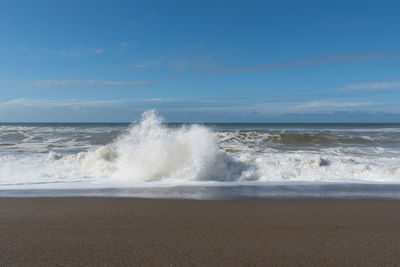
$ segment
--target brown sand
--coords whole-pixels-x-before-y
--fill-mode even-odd
[[[165,266],[196,265],[233,266],[231,265],[317,266],[400,266],[400,201],[357,200],[260,200],[214,201],[162,200],[88,198],[1,198],[0,203],[0,265],[30,266],[35,265],[67,265],[71,266],[84,265],[161,265]]]

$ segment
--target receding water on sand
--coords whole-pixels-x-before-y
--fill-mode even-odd
[[[48,189],[22,189],[0,190],[0,197],[120,197],[174,199],[222,200],[243,199],[252,199],[256,198],[263,199],[400,199],[400,184],[360,184],[338,183],[288,183],[286,184],[252,185],[232,185],[198,186],[149,187],[121,188],[100,188]]]

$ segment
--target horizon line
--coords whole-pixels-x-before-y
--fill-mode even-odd
[[[179,122],[169,121],[167,122],[162,122],[162,124],[399,124],[400,126],[400,122],[229,122],[225,121],[217,122]],[[0,124],[137,124],[140,122],[77,122],[71,121],[65,122],[45,121],[41,122],[37,121],[33,122],[1,122],[0,120]]]

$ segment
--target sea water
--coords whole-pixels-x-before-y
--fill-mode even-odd
[[[168,124],[154,111],[146,111],[140,122],[129,124],[53,124],[34,124],[16,123],[0,124],[0,196],[121,196],[177,198],[215,199],[263,197],[280,198],[316,197],[321,198],[400,198],[400,124],[270,124],[226,123],[216,124]]]

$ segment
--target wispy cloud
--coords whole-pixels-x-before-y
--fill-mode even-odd
[[[213,69],[208,70],[208,72],[224,72],[228,73],[232,72],[236,73],[258,71],[264,71],[268,70],[281,69],[301,67],[307,67],[331,63],[335,63],[358,62],[371,60],[396,58],[400,57],[400,51],[394,51],[379,50],[375,51],[365,51],[351,52],[341,53],[325,54],[294,59],[281,62],[269,63],[259,65],[239,66],[230,66]]]
[[[135,45],[135,42],[134,42],[124,41],[126,42],[122,42],[118,44],[120,47],[129,47]]]
[[[0,104],[10,106],[14,105],[19,106],[70,106],[74,105],[89,106],[115,104],[139,108],[158,108],[166,110],[195,110],[199,111],[203,110],[223,110],[227,111],[231,110],[251,112],[251,111],[280,113],[290,111],[288,110],[302,112],[307,110],[312,111],[317,109],[332,110],[337,110],[374,105],[380,105],[383,103],[363,102],[313,101],[303,103],[299,102],[295,103],[291,102],[277,102],[266,99],[244,98],[199,99],[151,98],[146,99],[128,100],[92,100],[88,101],[84,100],[59,100],[35,99],[17,98]]]
[[[22,107],[20,106],[27,107],[64,107],[85,106],[103,106],[114,105],[123,103],[123,101],[119,100],[62,100],[37,99],[17,98],[4,102],[0,102],[0,107]]]
[[[155,69],[161,68],[160,67],[162,62],[162,58],[158,58],[160,59],[155,59],[138,63],[130,65],[134,68],[138,69],[142,69],[152,67]]]
[[[142,86],[146,86],[151,85],[155,83],[155,81],[147,80],[83,80],[65,79],[63,80],[38,80],[29,82],[29,85],[33,87],[40,87],[44,88],[55,87],[68,87],[66,86],[75,87],[85,87],[83,86],[92,87],[98,86],[101,87],[119,87],[132,88]]]
[[[340,88],[338,89],[343,90],[363,90],[372,91],[387,90],[400,89],[400,81],[372,81],[368,82],[352,83],[346,84]]]
[[[95,55],[102,54],[105,50],[106,49],[99,47],[95,48],[91,48],[79,47],[78,48],[68,49],[46,49],[45,52],[50,55],[54,55],[64,57],[69,57],[76,58],[81,57],[87,55]]]
[[[173,59],[168,62],[168,65],[174,69],[181,70],[185,70],[188,66],[192,65],[192,62],[187,60],[177,59]]]
[[[211,54],[199,55],[190,55],[186,53],[182,53],[184,54],[162,56],[152,59],[145,61],[138,61],[140,62],[126,64],[127,67],[132,68],[137,70],[148,69],[152,69],[157,70],[162,68],[167,69],[174,71],[185,71],[202,72],[203,70],[207,70],[213,67],[217,66],[217,60],[216,62]]]
[[[208,54],[195,56],[185,54],[170,59],[168,62],[168,66],[173,69],[181,71],[191,69],[189,70],[204,71],[210,69],[216,66],[217,66],[217,61],[215,61],[212,54]]]
[[[350,121],[397,121],[400,111],[398,102],[387,103],[363,102],[315,101],[304,103],[282,102],[268,101],[268,99],[245,98],[205,99],[169,99],[157,98],[130,100],[61,100],[16,98],[5,102],[0,102],[0,121],[104,121],[131,121],[136,118],[144,111],[150,109],[156,109],[166,116],[167,121],[206,122],[240,121],[249,122],[269,122],[296,121],[307,122],[316,121],[320,122],[335,121],[339,122]]]
[[[297,108],[302,109],[322,108],[353,108],[357,107],[366,106],[374,104],[375,103],[369,102],[343,102],[325,101],[313,101],[303,104],[297,106]]]

